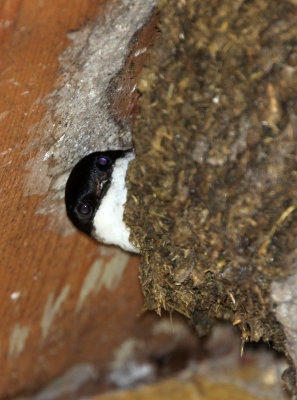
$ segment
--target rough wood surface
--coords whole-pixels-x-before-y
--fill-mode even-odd
[[[55,0],[3,0],[0,4],[0,138],[1,232],[0,255],[0,348],[0,398],[34,391],[72,365],[82,362],[93,362],[103,374],[112,359],[115,350],[126,338],[142,336],[147,332],[155,319],[151,317],[139,321],[137,316],[142,306],[142,299],[138,285],[138,271],[139,259],[112,248],[102,247],[79,233],[61,237],[59,227],[54,232],[47,216],[36,213],[45,195],[41,196],[43,181],[45,189],[48,184],[42,170],[35,168],[36,180],[35,195],[26,195],[24,191],[25,182],[33,166],[28,164],[46,144],[40,133],[40,124],[47,110],[48,95],[61,84],[61,66],[57,59],[70,43],[67,33],[78,29],[101,13],[104,1],[96,0],[77,1]],[[59,221],[70,227],[63,213]],[[128,112],[135,107],[135,95]]]

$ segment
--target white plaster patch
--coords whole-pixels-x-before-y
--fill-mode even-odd
[[[97,289],[98,292],[101,288],[103,286],[110,290],[115,290],[119,285],[122,278],[123,273],[127,265],[130,256],[124,252],[120,251],[105,265],[104,271],[100,279],[99,285]]]
[[[102,273],[102,269],[103,263],[102,259],[97,259],[90,268],[84,280],[79,296],[76,308],[76,313],[78,313],[81,309],[86,299],[94,290],[97,285],[98,285],[100,277]]]
[[[130,361],[125,364],[124,369],[111,371],[108,377],[109,381],[115,385],[120,388],[124,388],[133,387],[141,382],[149,382],[154,380],[155,374],[155,368],[152,364],[145,362],[140,363],[136,361]]]
[[[32,397],[32,400],[50,400],[66,396],[77,391],[84,384],[89,381],[93,381],[98,379],[98,374],[95,368],[92,364],[87,363],[83,363],[74,366],[68,370],[61,376],[51,382],[40,392],[36,396]]]
[[[33,160],[29,160],[25,165],[25,168],[29,171],[25,178],[24,185],[24,195],[40,195],[45,194],[48,190],[50,186],[51,180],[48,175],[48,165],[44,163],[40,155]]]
[[[148,382],[153,380],[155,376],[155,366],[147,362],[139,362],[137,359],[137,355],[145,346],[145,342],[135,338],[130,338],[123,342],[119,348],[115,351],[113,360],[110,364],[110,373],[108,377],[109,381],[121,388],[131,387],[140,382]]]
[[[22,328],[19,323],[16,323],[11,333],[10,338],[8,353],[8,358],[15,358],[19,356],[24,350],[25,348],[25,344],[28,337],[29,331],[29,327],[23,326]]]
[[[128,360],[130,360],[134,358],[135,357],[135,353],[138,349],[143,347],[144,346],[144,342],[139,339],[134,338],[130,338],[126,340],[114,351],[113,358],[113,360],[110,365],[110,368],[113,370],[119,369],[123,367],[124,367]]]
[[[103,286],[110,290],[114,290],[119,284],[126,266],[129,259],[129,256],[125,253],[119,250],[111,260],[104,266],[102,259],[97,259],[90,268],[84,280],[80,293],[76,308],[76,313],[78,313],[81,309],[88,296],[92,293],[97,296]]]
[[[13,292],[12,294],[11,292],[10,298],[13,300],[17,300],[20,296],[21,292]]]
[[[59,311],[62,304],[66,299],[70,290],[70,285],[66,285],[62,290],[59,296],[54,301],[55,293],[51,293],[48,298],[41,321],[42,339],[44,340],[47,336],[49,332],[54,320],[56,316]]]

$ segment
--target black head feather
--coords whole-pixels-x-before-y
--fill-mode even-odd
[[[66,184],[65,193],[65,201],[67,214],[69,218],[76,227],[91,236],[93,225],[93,219],[102,199],[110,184],[114,164],[118,158],[124,157],[126,151],[115,150],[113,151],[96,152],[88,155],[79,161],[72,170]]]

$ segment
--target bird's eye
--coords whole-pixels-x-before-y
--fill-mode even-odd
[[[83,203],[79,205],[77,209],[79,214],[81,214],[83,216],[88,216],[91,212],[92,210],[90,206],[86,203]]]
[[[99,157],[97,161],[97,164],[100,166],[105,166],[109,163],[109,159],[106,157]]]

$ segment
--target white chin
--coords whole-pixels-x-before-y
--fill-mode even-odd
[[[124,206],[127,196],[127,190],[125,183],[126,174],[129,162],[136,156],[131,152],[126,155],[125,158],[121,158],[116,161],[113,170],[111,183],[108,190],[103,199],[95,215],[93,223],[94,227],[92,234],[94,238],[101,242],[121,247],[123,250],[135,253],[139,253],[139,250],[132,245],[129,240],[130,232],[123,220]]]

